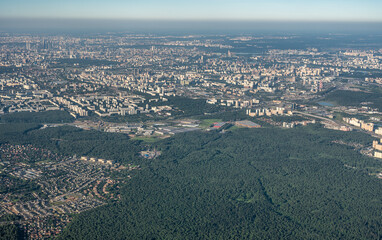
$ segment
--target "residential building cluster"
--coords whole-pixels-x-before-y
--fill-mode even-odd
[[[288,115],[292,115],[294,114],[290,111],[288,111],[283,107],[276,107],[274,108],[266,108],[248,109],[246,110],[246,114],[251,117],[264,116],[281,115],[290,114]]]
[[[377,127],[374,123],[370,122],[366,122],[363,120],[362,120],[355,118],[348,118],[344,117],[343,120],[345,122],[349,124],[360,128],[366,131],[373,132],[377,134],[382,135],[382,127]]]
[[[32,145],[20,145],[2,144],[0,147],[0,161],[1,173],[0,177],[3,187],[7,187],[10,191],[0,193],[0,217],[7,214],[20,216],[22,225],[29,239],[41,239],[42,236],[47,237],[52,237],[57,235],[65,226],[69,221],[70,214],[82,212],[105,204],[105,200],[110,199],[115,199],[114,193],[107,190],[107,187],[119,183],[110,178],[111,171],[119,171],[119,166],[113,160],[106,160],[99,158],[93,158],[83,157],[79,158],[62,156],[45,149],[35,147]],[[129,164],[128,167],[123,167],[129,171],[138,168]],[[22,186],[22,191],[18,191],[18,186]],[[100,193],[97,189],[98,187],[104,190]],[[96,162],[101,164],[88,164],[92,162]],[[46,220],[55,218],[53,222]],[[93,186],[97,186],[95,191]]]
[[[104,160],[106,159],[92,157],[82,156],[79,160],[86,161],[93,163],[98,163],[112,166],[116,163],[112,160]]]
[[[267,39],[250,38],[245,40],[223,36],[219,39],[184,36],[176,40],[153,36],[137,36],[133,34],[124,34],[111,38],[101,35],[97,38],[54,35],[47,37],[15,35],[0,38],[3,44],[0,59],[2,67],[13,70],[0,73],[0,95],[2,99],[1,113],[21,111],[43,111],[56,109],[61,107],[70,111],[73,116],[82,117],[94,114],[102,117],[115,114],[124,115],[165,111],[170,116],[169,110],[158,109],[153,106],[146,107],[119,98],[119,94],[124,91],[123,96],[135,92],[148,101],[147,96],[163,99],[173,96],[191,96],[197,98],[209,99],[209,103],[238,108],[247,108],[259,103],[253,100],[256,93],[282,93],[284,99],[305,100],[313,97],[315,93],[326,90],[336,85],[334,81],[343,74],[351,74],[357,69],[381,69],[381,58],[377,51],[342,50],[336,51],[321,50],[310,48],[304,50],[288,49],[270,49],[262,53],[247,56],[235,54],[234,44],[247,44],[247,41],[263,41]],[[98,99],[91,99],[85,94],[101,93]],[[43,98],[32,95],[40,91],[47,91]],[[366,78],[370,82],[379,82],[378,78]],[[77,104],[73,99],[85,99]],[[113,102],[103,99],[107,95]],[[24,45],[14,43],[24,41]],[[52,100],[60,106],[52,104]]]

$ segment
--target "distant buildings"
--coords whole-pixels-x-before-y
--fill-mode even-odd
[[[382,135],[382,127],[380,127],[376,129],[375,132],[376,134],[381,135]]]
[[[375,149],[374,153],[374,157],[378,158],[382,158],[382,139],[379,140],[381,141],[373,141],[373,148]]]
[[[82,156],[79,160],[86,161],[94,163],[99,163],[101,164],[113,166],[116,163],[112,160],[99,159],[92,157]]]
[[[161,155],[161,152],[154,149],[154,150],[141,151],[140,154],[143,158],[149,159],[153,159]]]
[[[246,114],[252,117],[259,116],[266,116],[279,115],[283,115],[287,113],[286,109],[282,107],[277,107],[275,108],[263,108],[253,109],[255,110],[248,109],[246,110]]]
[[[364,130],[371,132],[373,132],[375,127],[375,124],[373,123],[366,122],[362,120],[360,120],[356,118],[348,118],[344,117],[343,120],[345,122],[354,126],[359,127]],[[378,131],[380,131],[379,129]]]
[[[381,138],[380,142],[376,141],[373,141],[373,147],[375,150],[382,151],[382,140]]]
[[[316,122],[316,120],[309,120],[311,121],[305,120],[307,121],[299,121],[287,122],[283,122],[282,125],[283,128],[294,128],[301,125],[302,126],[307,126],[309,124],[315,124]]]

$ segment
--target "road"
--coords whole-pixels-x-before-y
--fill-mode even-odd
[[[293,111],[293,113],[304,115],[311,117],[316,118],[330,122],[336,125],[340,125],[338,123],[331,119],[320,116],[315,115],[308,113],[306,113],[298,111]]]

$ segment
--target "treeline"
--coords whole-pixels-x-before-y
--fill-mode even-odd
[[[379,89],[374,89],[370,92],[364,92],[360,91],[354,92],[356,91],[339,90],[329,93],[325,98],[326,101],[336,102],[337,104],[345,106],[362,106],[361,103],[364,102],[372,102],[372,104],[367,105],[380,110],[378,111],[382,111],[382,91]]]
[[[382,162],[359,154],[350,147],[331,142],[336,139],[363,143],[370,139],[361,134],[353,133],[341,133],[323,129],[317,126],[294,129],[240,129],[222,134],[217,132],[194,132],[178,135],[154,144],[156,148],[162,150],[162,155],[153,161],[129,181],[121,190],[123,197],[120,202],[92,210],[78,215],[58,239],[378,239],[382,238],[382,223],[381,180],[367,174],[374,169],[382,169]]]
[[[169,101],[165,102],[157,102],[159,103],[153,102],[149,104],[153,106],[168,105],[174,106],[176,108],[181,111],[174,112],[175,116],[180,115],[183,117],[195,116],[199,115],[203,115],[206,113],[215,113],[221,111],[225,109],[223,106],[214,105],[212,104],[208,104],[205,99],[194,99],[185,97],[181,97],[178,96],[174,97],[167,97]]]
[[[0,240],[20,240],[25,239],[24,235],[22,231],[18,226],[14,225],[0,225]]]
[[[247,119],[252,121],[256,120],[255,119],[246,115],[245,110],[226,110],[228,111],[214,113],[210,114],[206,114],[201,116],[196,117],[199,119],[222,119],[222,121],[234,121]]]
[[[54,67],[58,67],[78,65],[78,67],[99,66],[110,65],[116,65],[119,63],[115,61],[102,60],[92,59],[81,59],[77,58],[75,59],[59,59],[55,65],[54,63]]]
[[[40,187],[32,182],[31,181],[27,181],[13,177],[7,176],[2,173],[0,173],[0,179],[2,183],[10,181],[12,183],[8,186],[4,184],[0,184],[0,194],[8,193],[11,192],[16,193],[14,192],[24,193],[31,192],[39,189]],[[6,179],[9,178],[11,179]],[[1,217],[0,220],[1,222]]]
[[[206,116],[217,114],[225,114],[225,111],[228,111],[226,115],[232,116],[232,114],[236,114],[237,111],[233,111],[225,108],[225,107],[206,103],[206,99],[193,99],[184,97],[180,97],[167,97],[169,101],[163,102],[146,102],[139,105],[144,106],[148,104],[151,106],[161,106],[168,105],[172,106],[176,109],[171,112],[171,118],[197,117],[202,118]],[[159,121],[170,117],[166,115],[148,114],[137,114],[135,115],[127,115],[123,116],[119,115],[114,115],[101,118],[105,121],[114,122],[136,122],[155,121]],[[148,100],[154,97],[148,94],[137,93],[143,96]]]
[[[51,150],[54,152],[69,156],[76,154],[80,157],[84,155],[115,160],[121,163],[140,163],[139,152],[144,146],[141,141],[130,141],[128,136],[126,134],[114,133],[109,133],[92,130],[84,130],[77,128],[68,126],[39,129],[40,125],[34,124],[18,124],[0,124],[0,144],[4,143],[15,144],[31,144],[35,146]]]
[[[7,123],[65,123],[72,122],[75,120],[74,119],[68,112],[64,111],[54,110],[55,111],[35,112],[21,112],[6,114],[1,116],[0,118],[0,122]]]

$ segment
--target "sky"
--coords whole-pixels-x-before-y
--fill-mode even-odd
[[[367,21],[382,22],[382,0],[193,0],[189,1],[179,0],[66,0],[0,0],[0,18],[11,18],[15,19],[19,18],[60,19],[110,19],[163,20],[239,20],[250,21],[254,20],[267,21],[349,21],[355,22],[360,21]]]

